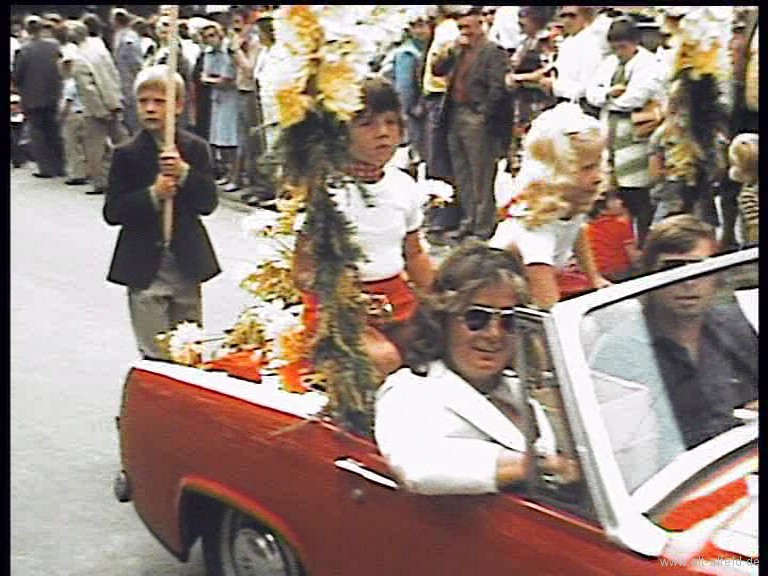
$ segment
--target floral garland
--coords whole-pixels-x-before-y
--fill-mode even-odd
[[[727,114],[722,102],[723,96],[721,86],[729,79],[730,69],[727,50],[732,16],[732,7],[704,6],[694,7],[684,14],[676,31],[678,38],[670,94],[669,115],[663,140],[670,150],[670,174],[682,179],[690,186],[701,185],[712,179],[714,168],[722,165],[722,158],[717,154],[718,144],[718,132],[722,131]],[[702,190],[710,188],[703,185]]]
[[[370,434],[372,427],[372,407],[376,386],[373,366],[360,345],[366,322],[356,267],[364,255],[353,239],[353,227],[336,208],[332,195],[350,182],[343,172],[348,162],[348,124],[363,107],[362,82],[377,51],[400,36],[405,28],[406,10],[396,6],[346,6],[290,5],[280,8],[275,15],[276,52],[279,58],[275,80],[278,117],[282,130],[280,146],[283,153],[284,176],[295,197],[306,199],[306,218],[302,231],[311,242],[316,271],[311,289],[320,302],[317,332],[313,343],[312,356],[315,367],[325,378],[331,416],[341,425],[364,434]]]
[[[211,369],[239,370],[248,379],[259,381],[261,367],[280,371],[285,389],[298,392],[312,384],[322,382],[328,394],[330,415],[340,424],[363,434],[371,433],[373,400],[376,385],[372,365],[360,346],[366,316],[355,266],[364,256],[353,240],[353,227],[336,208],[332,194],[354,181],[343,174],[348,161],[348,123],[363,107],[361,85],[375,57],[403,36],[411,6],[327,6],[289,5],[275,11],[276,54],[279,59],[275,81],[278,118],[282,131],[279,147],[283,156],[284,198],[278,201],[279,217],[256,214],[244,219],[245,231],[272,239],[275,250],[261,259],[261,263],[243,279],[240,286],[256,298],[258,303],[244,311],[223,339],[218,360],[202,363],[203,333],[182,325],[162,337],[172,361]],[[302,210],[307,211],[303,231],[311,239],[313,256],[318,265],[312,289],[320,301],[318,331],[310,337],[300,321],[300,296],[291,279],[296,224]]]

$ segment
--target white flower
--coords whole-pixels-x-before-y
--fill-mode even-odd
[[[317,17],[321,11],[321,7],[316,5],[285,5],[276,12],[274,23],[275,38],[277,45],[285,46],[292,54],[307,57],[312,57],[322,38],[319,34]]]
[[[197,324],[189,322],[184,322],[179,324],[173,332],[169,342],[169,349],[171,358],[175,361],[187,364],[193,363],[189,360],[202,356],[203,348],[204,332]]]
[[[428,198],[429,197],[434,197],[446,202],[451,202],[455,194],[454,187],[444,181],[435,179],[427,179],[417,184],[418,186],[423,187]]]
[[[360,5],[327,5],[322,7],[319,16],[320,23],[324,30],[327,41],[331,41],[343,39],[349,37],[356,26],[367,18],[370,11],[370,6]]]
[[[685,15],[681,21],[681,29],[686,42],[699,43],[699,49],[705,52],[709,51],[714,42],[718,42],[720,47],[724,49],[728,43],[733,15],[732,7],[703,6],[695,8]]]
[[[283,333],[300,325],[301,321],[300,317],[297,317],[295,307],[289,308],[285,308],[285,303],[281,300],[276,300],[272,302],[265,302],[258,304],[255,308],[264,327],[265,340],[274,341]]]
[[[287,45],[280,44],[275,46],[272,53],[274,65],[270,67],[268,78],[274,87],[275,91],[287,88],[296,88],[302,91],[306,88],[307,81],[313,70],[309,56],[305,55],[292,53]]]

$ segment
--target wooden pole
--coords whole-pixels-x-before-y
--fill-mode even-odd
[[[179,49],[178,38],[179,5],[166,5],[161,7],[160,12],[161,16],[166,16],[170,19],[168,47],[169,52],[168,63],[168,76],[166,84],[166,111],[164,141],[164,152],[172,152],[175,148],[176,118],[176,102],[177,94],[175,77],[178,69],[178,53]],[[173,223],[174,201],[172,197],[165,199],[163,207],[163,237],[166,245],[169,245],[172,237]]]

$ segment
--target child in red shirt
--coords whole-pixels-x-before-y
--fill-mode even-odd
[[[632,220],[617,193],[612,191],[607,193],[604,200],[598,201],[592,214],[596,214],[587,225],[587,237],[592,250],[597,268],[602,275],[613,282],[625,280],[631,275],[634,266],[639,260],[640,253],[637,246]]]

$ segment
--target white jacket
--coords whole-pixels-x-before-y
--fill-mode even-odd
[[[418,376],[406,368],[390,376],[377,393],[375,435],[379,448],[400,480],[409,491],[425,494],[480,494],[497,492],[496,477],[497,459],[504,448],[525,453],[527,445],[525,436],[498,408],[461,377],[438,361],[430,364],[427,376]],[[555,435],[539,403],[531,400],[540,435],[535,445],[540,455],[555,454]],[[518,378],[506,377],[502,386],[493,395],[520,408],[522,394]]]
[[[598,36],[592,28],[586,28],[576,35],[565,38],[558,49],[558,55],[554,65],[557,70],[557,78],[554,80],[552,90],[555,97],[577,102],[584,97],[589,80],[593,77],[602,59],[602,49]]]
[[[659,101],[664,97],[664,72],[656,56],[640,45],[637,53],[626,65],[626,75],[627,79],[626,90],[622,95],[609,101],[606,95],[611,87],[612,78],[619,65],[619,59],[614,53],[603,60],[592,79],[587,86],[586,98],[589,103],[598,108],[607,107],[608,111],[631,112],[646,105],[648,101],[653,99]]]

